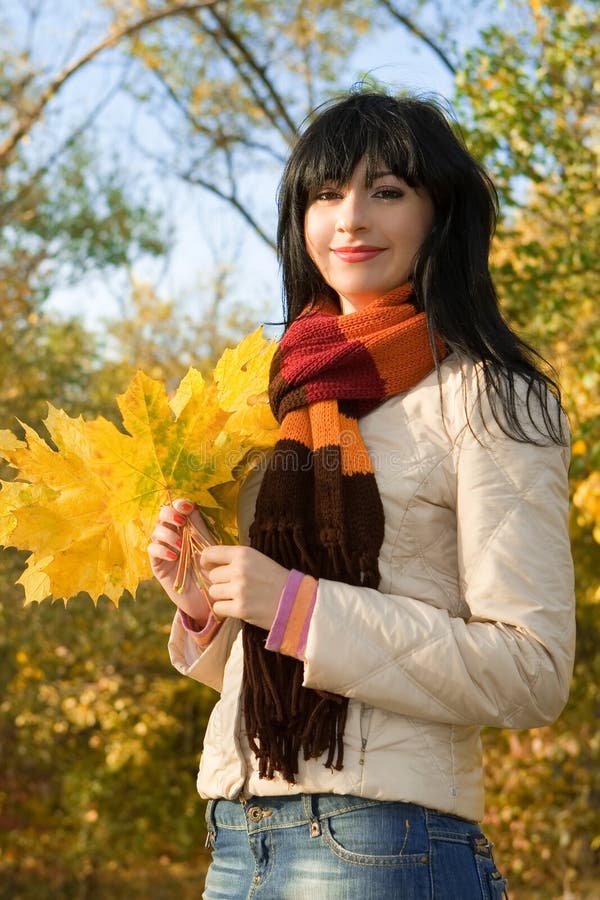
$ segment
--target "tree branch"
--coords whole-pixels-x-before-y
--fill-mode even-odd
[[[289,115],[282,98],[267,75],[266,67],[259,64],[254,55],[242,40],[239,35],[234,32],[225,18],[212,8],[209,13],[218,23],[227,39],[233,44],[246,62],[259,78],[273,101],[277,110],[289,132],[288,137],[292,139],[297,136],[297,127]]]
[[[457,69],[450,60],[442,48],[431,39],[417,24],[395,7],[393,3],[388,0],[379,0],[380,4],[398,21],[406,27],[408,31],[428,46],[437,56],[453,76],[457,74]]]
[[[202,187],[230,205],[235,208],[261,239],[274,251],[276,250],[276,243],[261,227],[253,217],[248,209],[240,202],[235,194],[228,194],[218,188],[212,183],[201,178],[191,174],[179,173],[179,177],[188,183]]]
[[[275,111],[271,110],[265,99],[258,91],[250,75],[246,74],[244,67],[245,59],[238,60],[220,35],[209,27],[196,16],[190,16],[191,20],[199,30],[212,39],[226,60],[230,63],[238,78],[246,84],[247,88],[257,104],[273,127],[283,138],[286,142],[290,143],[290,137],[282,127]]]
[[[183,117],[195,131],[212,141],[215,147],[222,149],[234,144],[241,145],[250,149],[262,152],[269,156],[282,166],[285,162],[285,157],[275,151],[269,145],[249,140],[241,134],[229,133],[209,128],[196,118],[168,82],[165,76],[157,70],[153,70],[153,74]]]
[[[172,7],[151,12],[134,22],[110,34],[84,54],[80,58],[57,74],[45,88],[30,112],[21,117],[15,129],[0,146],[0,162],[9,155],[19,142],[31,129],[38,120],[49,102],[58,92],[67,80],[71,78],[76,72],[105,50],[114,46],[122,40],[135,34],[149,25],[176,15],[189,13],[206,6],[212,5],[217,0],[198,0],[198,2],[179,3]]]

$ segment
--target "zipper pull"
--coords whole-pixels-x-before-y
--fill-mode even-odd
[[[360,756],[358,761],[359,765],[364,765],[367,742],[366,738],[363,737],[361,740],[361,751]]]

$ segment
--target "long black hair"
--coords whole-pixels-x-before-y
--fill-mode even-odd
[[[564,430],[559,416],[560,392],[557,383],[547,372],[543,358],[513,332],[503,317],[489,269],[489,254],[498,214],[498,197],[493,183],[481,165],[472,157],[440,108],[433,100],[406,96],[393,97],[376,91],[357,91],[325,104],[298,140],[284,170],[278,193],[279,215],[277,246],[282,273],[285,323],[288,327],[306,306],[324,296],[338,297],[325,281],[306,250],[303,221],[311,193],[326,183],[348,184],[359,161],[365,160],[367,186],[382,165],[413,188],[426,190],[434,205],[434,222],[415,259],[412,281],[417,307],[425,313],[433,352],[436,332],[453,353],[481,364],[492,414],[504,432],[518,440],[537,443],[518,410],[518,375],[525,381],[527,414],[540,438],[563,444]],[[542,420],[532,411],[541,410]]]

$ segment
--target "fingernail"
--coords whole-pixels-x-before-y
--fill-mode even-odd
[[[172,551],[168,550],[167,549],[166,554],[168,559],[174,560],[177,558],[178,554]]]
[[[185,514],[189,514],[194,508],[195,504],[190,501],[186,500],[176,500],[173,505],[181,512]]]
[[[186,519],[186,517],[177,513],[176,512],[173,517],[176,524],[181,525],[185,523]]]
[[[182,540],[183,539],[179,538],[175,541],[177,547],[179,547],[179,549],[182,545]]]

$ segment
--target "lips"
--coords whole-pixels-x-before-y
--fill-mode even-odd
[[[365,245],[360,246],[352,246],[332,248],[332,252],[340,259],[345,262],[356,263],[368,261],[374,258],[386,250],[384,248]]]

